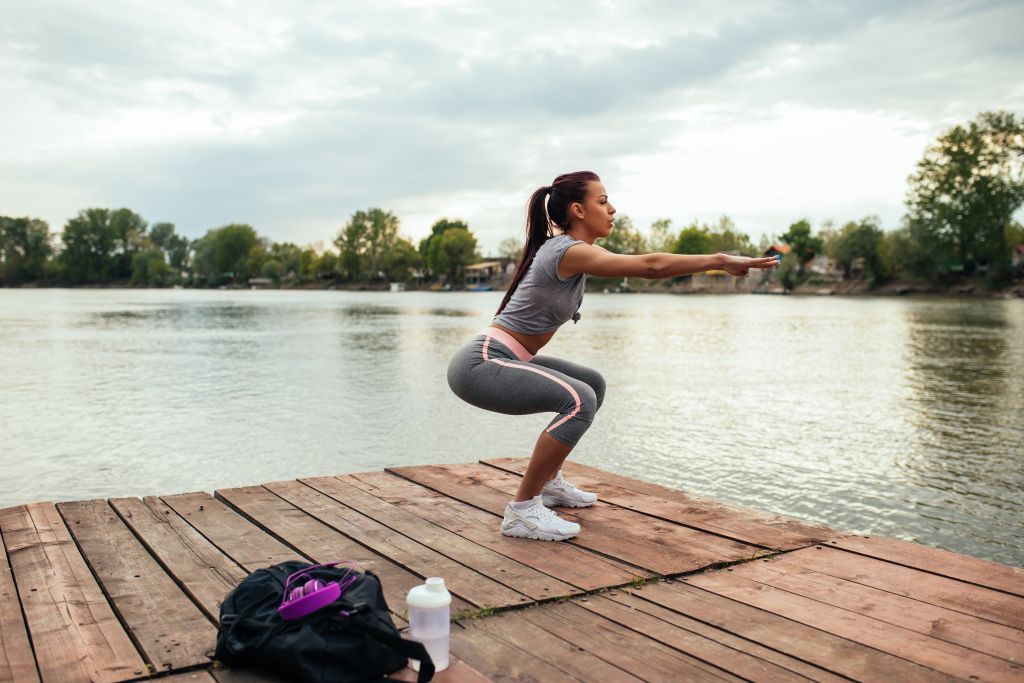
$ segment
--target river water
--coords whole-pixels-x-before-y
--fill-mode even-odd
[[[1024,562],[1024,301],[587,294],[579,325],[567,324],[545,350],[600,369],[609,384],[606,402],[572,458],[585,463],[729,502],[819,522],[842,530],[898,537],[1013,565]],[[0,507],[33,501],[173,493],[408,465],[527,455],[549,416],[494,415],[460,402],[444,382],[448,357],[457,346],[487,323],[500,293],[52,290],[0,290]]]

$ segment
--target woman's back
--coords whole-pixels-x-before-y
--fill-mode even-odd
[[[582,273],[566,278],[559,275],[558,266],[567,248],[582,242],[567,235],[557,235],[547,240],[538,250],[531,264],[506,305],[494,318],[493,322],[513,331],[528,335],[542,334],[553,331],[576,315],[582,301],[586,276]]]

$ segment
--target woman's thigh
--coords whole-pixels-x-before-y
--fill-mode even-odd
[[[536,356],[529,362],[557,372],[585,383],[591,387],[595,393],[598,406],[603,402],[606,389],[606,383],[603,377],[598,371],[571,361],[549,356]]]
[[[589,384],[553,368],[536,366],[530,362],[502,359],[482,362],[464,370],[461,377],[450,383],[454,392],[462,399],[480,408],[507,414],[528,414],[544,412],[566,413],[579,411],[581,404],[596,404],[595,392]]]

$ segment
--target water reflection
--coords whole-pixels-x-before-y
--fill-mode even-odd
[[[907,383],[910,389],[908,420],[915,428],[918,443],[897,461],[910,483],[921,489],[913,498],[924,519],[934,523],[936,533],[948,538],[957,534],[977,535],[972,527],[981,524],[991,531],[994,543],[1008,549],[1024,545],[1024,534],[1019,517],[1024,480],[1024,385],[1019,362],[1022,340],[1010,316],[1021,312],[1004,301],[920,303],[907,310]]]

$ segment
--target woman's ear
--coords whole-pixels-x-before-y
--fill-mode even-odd
[[[570,209],[574,217],[581,220],[584,218],[584,212],[582,204],[578,202],[574,202],[570,205]]]

